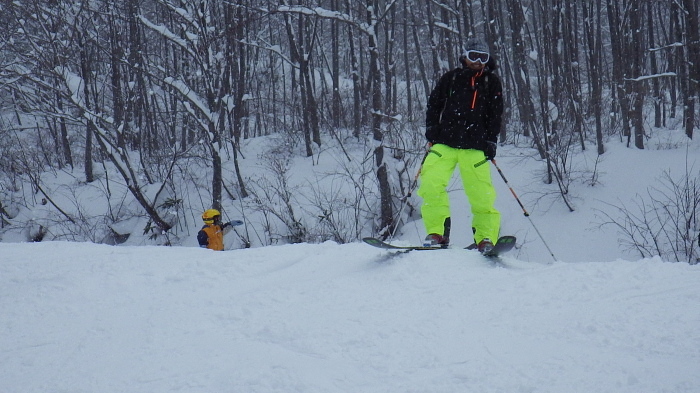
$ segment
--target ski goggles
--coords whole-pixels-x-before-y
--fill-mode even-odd
[[[466,57],[469,61],[474,62],[479,62],[483,64],[485,64],[489,61],[490,57],[489,53],[474,50],[470,50],[466,52]]]

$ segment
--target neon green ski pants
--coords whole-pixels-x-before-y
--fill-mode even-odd
[[[468,149],[456,149],[440,143],[432,146],[422,166],[418,194],[423,200],[421,211],[427,234],[444,234],[444,223],[446,218],[450,216],[449,196],[446,189],[456,167],[458,165],[465,193],[471,206],[472,218],[472,226],[475,231],[474,239],[477,244],[484,238],[488,238],[495,243],[498,239],[500,227],[500,212],[495,209],[496,192],[493,186],[491,178],[490,165],[484,164],[475,168],[474,164],[483,161],[485,157],[483,151]]]

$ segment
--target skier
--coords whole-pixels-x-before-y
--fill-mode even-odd
[[[244,221],[236,220],[221,224],[221,215],[219,211],[215,209],[208,209],[202,214],[202,218],[205,224],[198,233],[197,237],[200,247],[218,251],[224,251],[224,244],[223,239],[226,228],[234,226],[242,225]]]
[[[475,247],[482,252],[489,252],[498,238],[500,227],[500,213],[495,207],[496,193],[492,183],[489,165],[474,165],[495,158],[497,138],[501,128],[503,102],[501,81],[495,73],[496,63],[485,44],[476,40],[470,40],[460,58],[463,67],[449,71],[442,76],[430,95],[427,106],[425,135],[428,141],[428,151],[421,170],[421,184],[417,194],[423,198],[421,210],[427,234],[425,245],[447,247],[449,243],[450,210],[446,187],[458,165],[465,192],[471,207]]]

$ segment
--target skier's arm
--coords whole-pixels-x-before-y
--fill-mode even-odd
[[[198,231],[197,239],[200,247],[205,248],[209,247],[208,246],[209,241],[207,233],[202,230]]]
[[[488,103],[486,110],[487,118],[487,140],[496,144],[501,128],[502,120],[502,116],[504,108],[502,92],[502,85],[500,79],[495,75],[490,75],[490,81]]]
[[[426,117],[426,131],[425,135],[428,141],[432,143],[439,138],[440,130],[440,118],[447,99],[452,79],[456,70],[454,70],[443,75],[429,96],[427,104]]]
[[[232,220],[221,225],[222,230],[228,227],[238,226],[243,225],[244,222],[240,220]]]

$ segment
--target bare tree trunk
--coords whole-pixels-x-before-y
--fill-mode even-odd
[[[562,23],[563,33],[564,60],[561,65],[565,67],[565,84],[568,89],[568,105],[569,117],[573,118],[572,137],[572,141],[575,134],[579,137],[580,146],[582,150],[586,150],[584,122],[581,105],[582,98],[581,83],[578,64],[579,48],[579,38],[578,21],[580,20],[579,13],[579,1],[569,1],[564,4],[565,12],[564,22]]]
[[[686,113],[685,117],[686,129],[686,135],[692,139],[695,125],[695,106],[696,100],[700,100],[700,6],[696,0],[683,0],[683,4],[685,11],[687,30],[687,40],[688,44],[687,49],[688,64],[689,88],[686,94]]]
[[[375,165],[380,194],[380,236],[386,238],[392,233],[393,225],[393,213],[391,193],[391,186],[389,180],[387,165],[385,161],[385,157],[383,141],[384,135],[382,128],[383,106],[381,88],[381,78],[378,39],[376,35],[377,20],[375,12],[380,9],[378,0],[371,1],[372,7],[367,9],[367,23],[375,28],[370,30],[368,37],[369,65],[370,69],[369,77],[371,85],[372,109],[372,125],[373,139],[377,142],[377,146],[374,150]]]
[[[212,161],[211,159],[212,167],[212,208],[219,210],[223,209],[222,208],[222,189],[223,185],[222,164],[221,157],[218,151],[212,149]]]
[[[72,168],[74,167],[73,159],[72,154],[70,147],[70,143],[68,137],[68,131],[65,117],[61,116],[58,121],[60,130],[60,137],[62,149],[63,157],[68,165]],[[60,114],[64,113],[64,108],[63,99],[60,93],[57,91],[55,95],[56,103],[59,115]]]
[[[629,53],[631,58],[626,59],[633,64],[627,79],[635,79],[641,77],[643,68],[642,64],[644,55],[643,51],[644,37],[642,29],[643,25],[642,20],[643,16],[642,3],[635,1],[631,6],[630,10],[631,38],[629,42],[631,47]],[[635,147],[639,149],[644,149],[644,134],[643,109],[645,90],[645,82],[640,80],[630,80],[631,88],[627,90],[632,92],[632,109],[630,113],[634,134]]]
[[[395,34],[396,20],[395,16],[396,12],[396,8],[394,6],[390,12],[390,16],[384,26],[384,33],[385,37],[384,42],[384,54],[383,58],[384,62],[384,74],[385,78],[384,82],[385,92],[384,96],[386,111],[390,114],[394,115],[397,111],[397,99],[396,92],[397,90],[395,72],[396,74],[396,61],[394,55]]]
[[[629,54],[626,42],[630,39],[624,37],[620,27],[623,23],[623,17],[621,13],[624,6],[619,4],[619,1],[613,0],[606,0],[607,4],[608,23],[610,30],[611,57],[613,61],[611,82],[612,82],[611,90],[617,99],[612,102],[619,104],[620,117],[622,120],[622,135],[629,139],[631,135],[630,122],[630,105],[627,90],[626,92],[624,78],[626,77],[625,70],[629,68]]]
[[[145,66],[143,56],[143,45],[138,21],[140,8],[139,4],[140,0],[127,0],[127,18],[129,39],[128,44],[128,53],[127,55],[129,63],[127,89],[128,93],[126,103],[126,107],[124,115],[124,125],[123,134],[129,141],[130,146],[134,146],[138,142],[134,140],[133,131],[132,126],[140,127],[142,122],[144,106],[144,99],[142,95],[143,89],[141,85],[145,79],[143,75]]]
[[[413,82],[411,78],[411,74],[409,64],[410,64],[409,51],[409,38],[408,31],[409,33],[408,16],[409,16],[408,9],[408,3],[404,1],[403,6],[403,46],[402,45],[403,52],[403,56],[405,75],[404,77],[406,82],[406,101],[407,99],[406,108],[407,114],[409,121],[413,121],[415,117],[413,109]]]
[[[90,93],[91,75],[92,75],[89,56],[87,52],[87,43],[84,42],[82,34],[79,34],[80,56],[80,64],[83,81],[83,90],[85,106],[86,110],[92,111],[93,109],[90,99],[91,94]],[[87,183],[94,182],[92,143],[93,145],[94,123],[89,119],[86,123],[86,132],[84,156],[84,171]]]
[[[584,26],[586,33],[588,67],[590,76],[589,81],[591,85],[591,94],[590,105],[592,109],[595,123],[595,130],[597,150],[598,155],[604,154],[605,150],[602,123],[602,109],[603,101],[601,76],[602,74],[602,67],[601,60],[603,56],[602,44],[601,9],[601,1],[594,2],[583,5],[584,17]]]
[[[342,107],[342,98],[340,94],[340,45],[341,41],[340,34],[340,22],[336,21],[331,21],[331,38],[332,46],[331,52],[332,95],[332,106],[331,123],[333,127],[337,129],[341,127]],[[332,6],[334,10],[339,10],[340,8],[339,0],[332,0]]]
[[[533,139],[542,160],[547,157],[547,148],[543,143],[536,129],[536,119],[534,106],[530,92],[529,75],[526,59],[528,59],[522,34],[523,26],[525,21],[520,0],[508,0],[509,8],[511,10],[509,19],[510,23],[512,46],[512,65],[513,71],[511,76],[515,82],[516,101],[520,104],[518,109],[525,136],[532,135]]]
[[[293,29],[289,14],[285,14],[284,17],[291,55],[291,59],[297,66],[299,73],[299,94],[301,102],[300,115],[302,122],[301,126],[305,143],[306,152],[306,156],[309,157],[313,155],[312,141],[317,133],[318,127],[318,121],[315,115],[317,110],[313,96],[312,87],[310,81],[310,67],[309,63],[312,44],[307,45],[307,41],[313,41],[313,38],[307,38],[305,21],[307,18],[302,14],[299,13],[296,34]]]
[[[432,0],[426,0],[426,11],[428,31],[428,35],[429,45],[431,52],[432,65],[433,67],[431,80],[436,81],[446,70],[441,69],[439,61],[440,57],[440,53],[438,47],[435,29],[434,24],[433,13],[431,7]]]
[[[126,147],[123,135],[125,104],[122,93],[122,82],[121,63],[123,55],[122,43],[119,38],[120,26],[115,25],[118,23],[115,13],[112,9],[109,17],[110,51],[111,85],[112,95],[113,117],[114,121],[113,125],[117,138],[117,145],[122,148]]]
[[[663,123],[662,118],[662,93],[660,83],[658,78],[653,78],[651,82],[652,88],[651,94],[654,108],[654,126],[657,128],[661,128]],[[656,44],[653,17],[653,12],[654,8],[651,3],[647,7],[647,15],[646,28],[648,36],[648,48],[654,48]],[[659,70],[656,53],[655,51],[649,51],[650,69],[652,75],[658,74]]]
[[[240,196],[244,198],[248,196],[247,187],[240,170],[238,148],[240,144],[243,126],[242,125],[243,120],[246,116],[246,103],[243,99],[246,87],[246,73],[247,67],[245,66],[247,57],[245,46],[239,43],[244,40],[244,30],[246,26],[247,16],[243,14],[244,6],[224,5],[224,18],[226,29],[226,46],[228,55],[226,68],[228,69],[227,78],[232,81],[229,87],[235,90],[230,93],[234,101],[234,106],[229,117],[231,125],[231,138],[234,166],[239,187]]]
[[[360,70],[359,69],[357,49],[355,47],[355,40],[352,26],[348,26],[349,53],[351,64],[351,76],[353,84],[353,136],[359,138],[361,134],[362,120],[362,87],[359,74]]]
[[[421,42],[419,38],[418,31],[418,25],[415,13],[411,13],[412,22],[413,26],[412,33],[414,45],[417,51],[417,55],[418,65],[424,90],[424,97],[428,97],[431,91],[431,83],[434,79],[428,76],[427,68],[423,59],[421,48]]]

